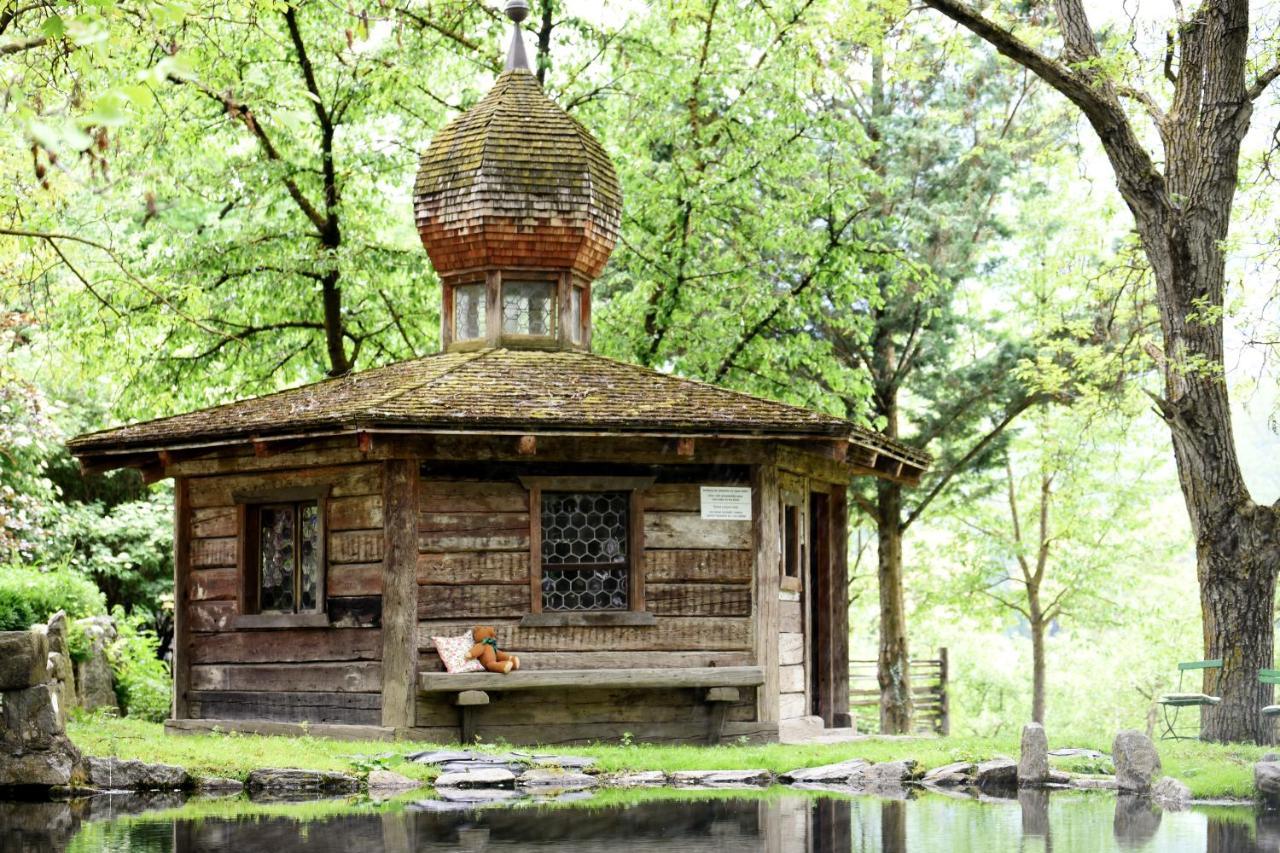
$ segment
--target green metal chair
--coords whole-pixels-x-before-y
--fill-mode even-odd
[[[1259,682],[1263,684],[1274,685],[1280,685],[1280,670],[1270,669],[1264,669],[1259,671]],[[1272,705],[1263,708],[1260,714],[1269,719],[1280,717],[1280,705]]]
[[[1181,709],[1191,707],[1202,708],[1216,706],[1221,702],[1221,698],[1213,695],[1183,691],[1183,682],[1188,672],[1200,673],[1205,670],[1221,670],[1223,663],[1222,658],[1178,663],[1179,677],[1177,692],[1162,695],[1158,701],[1163,710],[1164,730],[1160,739],[1189,740],[1199,740],[1198,736],[1181,735],[1177,733],[1176,725]],[[1280,706],[1274,706],[1276,715],[1280,715]],[[1215,690],[1217,682],[1217,672],[1214,676]],[[1275,672],[1280,684],[1280,671]]]

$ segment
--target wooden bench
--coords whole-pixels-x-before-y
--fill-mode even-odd
[[[706,740],[712,744],[719,743],[728,707],[741,699],[740,688],[757,687],[764,683],[763,668],[756,666],[723,667],[561,670],[523,670],[504,675],[486,672],[460,673],[419,672],[419,690],[425,693],[454,694],[453,704],[458,708],[460,733],[463,743],[472,742],[475,732],[475,710],[491,703],[490,694],[520,690],[574,689],[705,689],[702,699],[711,706]]]

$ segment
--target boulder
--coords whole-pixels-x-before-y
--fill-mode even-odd
[[[88,781],[91,786],[106,791],[135,790],[183,790],[193,787],[194,781],[185,769],[173,765],[157,764],[148,764],[135,760],[125,760],[114,757],[92,758],[88,759]]]
[[[944,787],[964,785],[970,782],[976,766],[973,762],[960,761],[934,768],[926,772],[922,780],[924,784]]]
[[[1167,811],[1181,811],[1186,809],[1190,806],[1192,797],[1189,787],[1173,777],[1164,776],[1152,788],[1151,793],[1152,799],[1159,805]]]
[[[516,783],[520,787],[537,789],[543,791],[549,790],[568,791],[584,790],[596,787],[597,783],[595,777],[579,772],[558,770],[546,768],[535,768],[526,771],[517,778]]]
[[[843,762],[808,768],[801,768],[784,773],[778,778],[785,783],[807,783],[836,784],[847,783],[853,779],[860,778],[868,767],[868,762],[860,759],[852,759]]]
[[[358,792],[362,788],[360,780],[352,776],[338,772],[305,770],[289,768],[256,770],[250,773],[245,786],[251,793],[264,792],[274,793],[343,794]]]
[[[1267,800],[1280,800],[1280,761],[1268,761],[1264,755],[1264,760],[1258,762],[1254,768],[1255,789],[1260,798]]]
[[[917,764],[913,759],[905,759],[874,764],[865,769],[862,775],[862,784],[869,790],[889,789],[900,787],[914,778]]]
[[[512,771],[504,767],[479,767],[463,771],[441,773],[433,783],[438,788],[487,789],[513,789],[516,777]]]
[[[1159,756],[1151,739],[1142,732],[1130,729],[1119,732],[1114,741],[1112,751],[1117,785],[1120,790],[1137,793],[1146,793],[1150,791],[1153,782],[1160,774],[1162,768]]]
[[[1011,789],[1017,786],[1018,780],[1018,763],[1009,758],[999,757],[978,763],[974,770],[973,779],[974,784],[982,790],[1001,789]]]
[[[60,737],[44,748],[36,750],[20,750],[0,755],[0,787],[40,787],[67,786],[77,778],[77,770],[80,760],[79,751],[64,737]]]
[[[64,733],[63,720],[58,710],[52,685],[46,683],[24,689],[10,690],[3,693],[3,714],[4,730],[0,734],[11,748],[22,750],[36,750],[50,748]]]
[[[672,783],[679,786],[738,787],[753,787],[769,785],[773,780],[773,774],[766,770],[691,770],[689,771],[678,771],[670,775]]]
[[[1044,784],[1048,781],[1050,772],[1047,737],[1042,724],[1032,722],[1024,726],[1022,731],[1019,761],[1017,767],[1017,783],[1023,786],[1036,786]]]
[[[78,620],[77,624],[84,628],[90,643],[87,659],[76,664],[75,677],[78,705],[88,711],[103,709],[119,713],[119,707],[114,688],[113,678],[106,651],[118,634],[111,618],[103,616]]]
[[[370,791],[381,791],[386,792],[412,790],[422,787],[424,783],[395,772],[381,769],[370,770],[367,781]]]
[[[18,690],[44,684],[47,680],[48,639],[43,633],[35,631],[0,631],[0,691]]]
[[[195,787],[200,793],[210,795],[231,795],[241,793],[244,789],[244,783],[237,779],[224,777],[201,777],[195,781]]]

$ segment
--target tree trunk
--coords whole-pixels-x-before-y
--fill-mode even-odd
[[[881,734],[909,734],[912,729],[913,706],[910,686],[909,659],[905,617],[902,570],[901,487],[897,483],[881,482],[878,487],[877,522],[878,581],[880,600],[880,645],[878,661],[878,680],[881,692],[880,705]]]
[[[1033,659],[1032,721],[1043,725],[1045,718],[1045,695],[1046,681],[1045,648],[1046,621],[1040,607],[1038,591],[1029,592],[1029,610],[1031,614],[1030,625]]]

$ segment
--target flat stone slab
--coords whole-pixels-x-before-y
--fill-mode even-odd
[[[1018,763],[1009,758],[999,757],[978,763],[974,771],[973,782],[981,789],[1012,788],[1016,787],[1018,779]]]
[[[1069,785],[1073,788],[1081,790],[1116,790],[1120,787],[1114,778],[1094,777],[1071,777]]]
[[[926,772],[922,780],[923,784],[946,787],[963,785],[971,781],[976,765],[972,762],[960,761],[934,768]]]
[[[405,759],[422,764],[442,764],[463,761],[472,761],[481,758],[482,754],[469,751],[449,750],[435,750],[409,754]]]
[[[583,790],[593,788],[597,785],[597,780],[593,777],[584,773],[543,768],[535,768],[526,771],[517,778],[516,784],[521,787],[530,788],[564,790]]]
[[[660,787],[668,784],[667,774],[662,771],[641,771],[618,774],[607,778],[607,784],[614,787]]]
[[[370,771],[367,781],[370,791],[397,791],[410,790],[422,787],[424,783],[395,772],[382,769],[377,769]]]
[[[751,787],[768,786],[773,780],[773,774],[766,770],[690,770],[671,773],[670,781],[678,786]]]
[[[196,780],[195,785],[197,791],[202,794],[225,795],[238,794],[244,790],[244,783],[237,779],[222,777],[201,777]]]
[[[490,767],[473,769],[461,772],[446,772],[437,777],[434,784],[437,789],[457,788],[462,789],[514,789],[516,775],[504,767]]]
[[[90,757],[87,761],[87,780],[89,785],[102,791],[143,790],[179,790],[191,788],[195,782],[184,768],[161,764],[147,764],[134,760],[123,760],[115,757],[101,758]]]
[[[441,773],[463,773],[493,769],[501,769],[509,771],[514,775],[519,775],[530,766],[522,763],[498,763],[492,762],[458,761],[440,765]]]
[[[869,766],[868,762],[860,759],[852,759],[842,762],[808,768],[799,768],[782,774],[779,778],[783,783],[805,783],[836,784],[845,783],[852,779],[861,777],[864,772]]]
[[[1058,748],[1060,749],[1048,750],[1047,755],[1054,757],[1074,757],[1103,758],[1108,756],[1104,753],[1094,749],[1082,748]]]
[[[247,779],[246,788],[251,792],[326,793],[332,794],[355,793],[361,790],[362,786],[359,779],[344,773],[283,768],[284,769],[264,769],[252,771]]]
[[[558,767],[566,769],[584,770],[595,767],[597,762],[595,758],[584,756],[539,754],[532,756],[532,762],[535,766],[544,767]]]
[[[874,764],[866,768],[862,774],[862,782],[867,788],[872,789],[881,787],[896,788],[915,778],[917,763],[914,759],[904,759]]]
[[[437,790],[437,795],[441,800],[453,803],[465,803],[478,804],[499,803],[522,799],[525,795],[521,792],[513,789],[499,788],[443,788]]]

